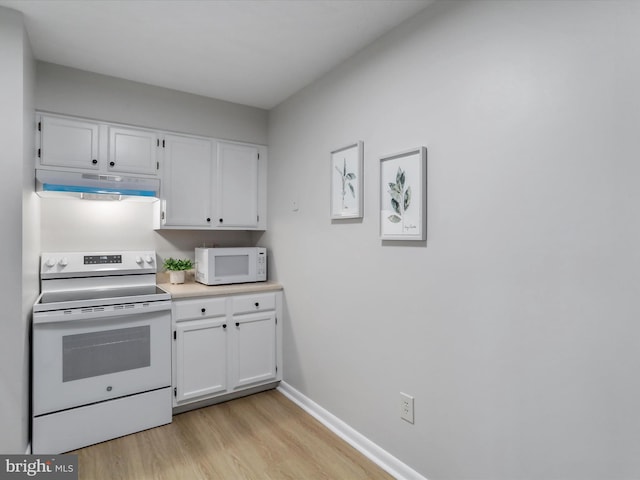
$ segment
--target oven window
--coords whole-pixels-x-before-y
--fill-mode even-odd
[[[71,381],[150,366],[150,325],[142,326],[63,336],[63,382]]]

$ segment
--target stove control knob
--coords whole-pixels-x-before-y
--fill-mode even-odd
[[[45,265],[50,268],[54,267],[57,264],[56,259],[50,258],[45,262]]]
[[[68,264],[68,260],[65,256],[58,261],[58,265],[62,267],[66,267]]]
[[[148,255],[145,257],[145,261],[149,264],[153,264],[154,260],[150,255]]]
[[[136,256],[135,261],[138,265],[141,265],[143,263],[143,259],[139,256]]]

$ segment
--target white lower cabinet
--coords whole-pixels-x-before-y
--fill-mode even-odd
[[[174,300],[173,307],[174,334],[173,365],[174,408],[207,400],[224,399],[231,395],[239,396],[245,390],[251,393],[255,387],[272,384],[282,379],[282,332],[281,327],[282,291],[274,292]]]
[[[211,395],[226,391],[227,387],[226,332],[226,317],[182,322],[176,324],[176,378],[174,395],[177,403],[207,395]]]
[[[277,373],[276,346],[276,317],[275,312],[260,313],[234,316],[232,330],[233,341],[230,346],[232,373],[230,377],[231,387],[233,390],[275,380]]]

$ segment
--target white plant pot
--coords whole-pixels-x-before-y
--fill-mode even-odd
[[[170,271],[169,274],[170,283],[173,284],[183,284],[185,281],[185,271],[183,270],[181,271]]]

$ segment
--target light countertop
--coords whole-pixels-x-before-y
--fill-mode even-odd
[[[171,294],[172,299],[190,298],[248,293],[283,290],[282,284],[273,281],[213,286],[209,286],[188,280],[183,284],[159,283],[158,286]]]

